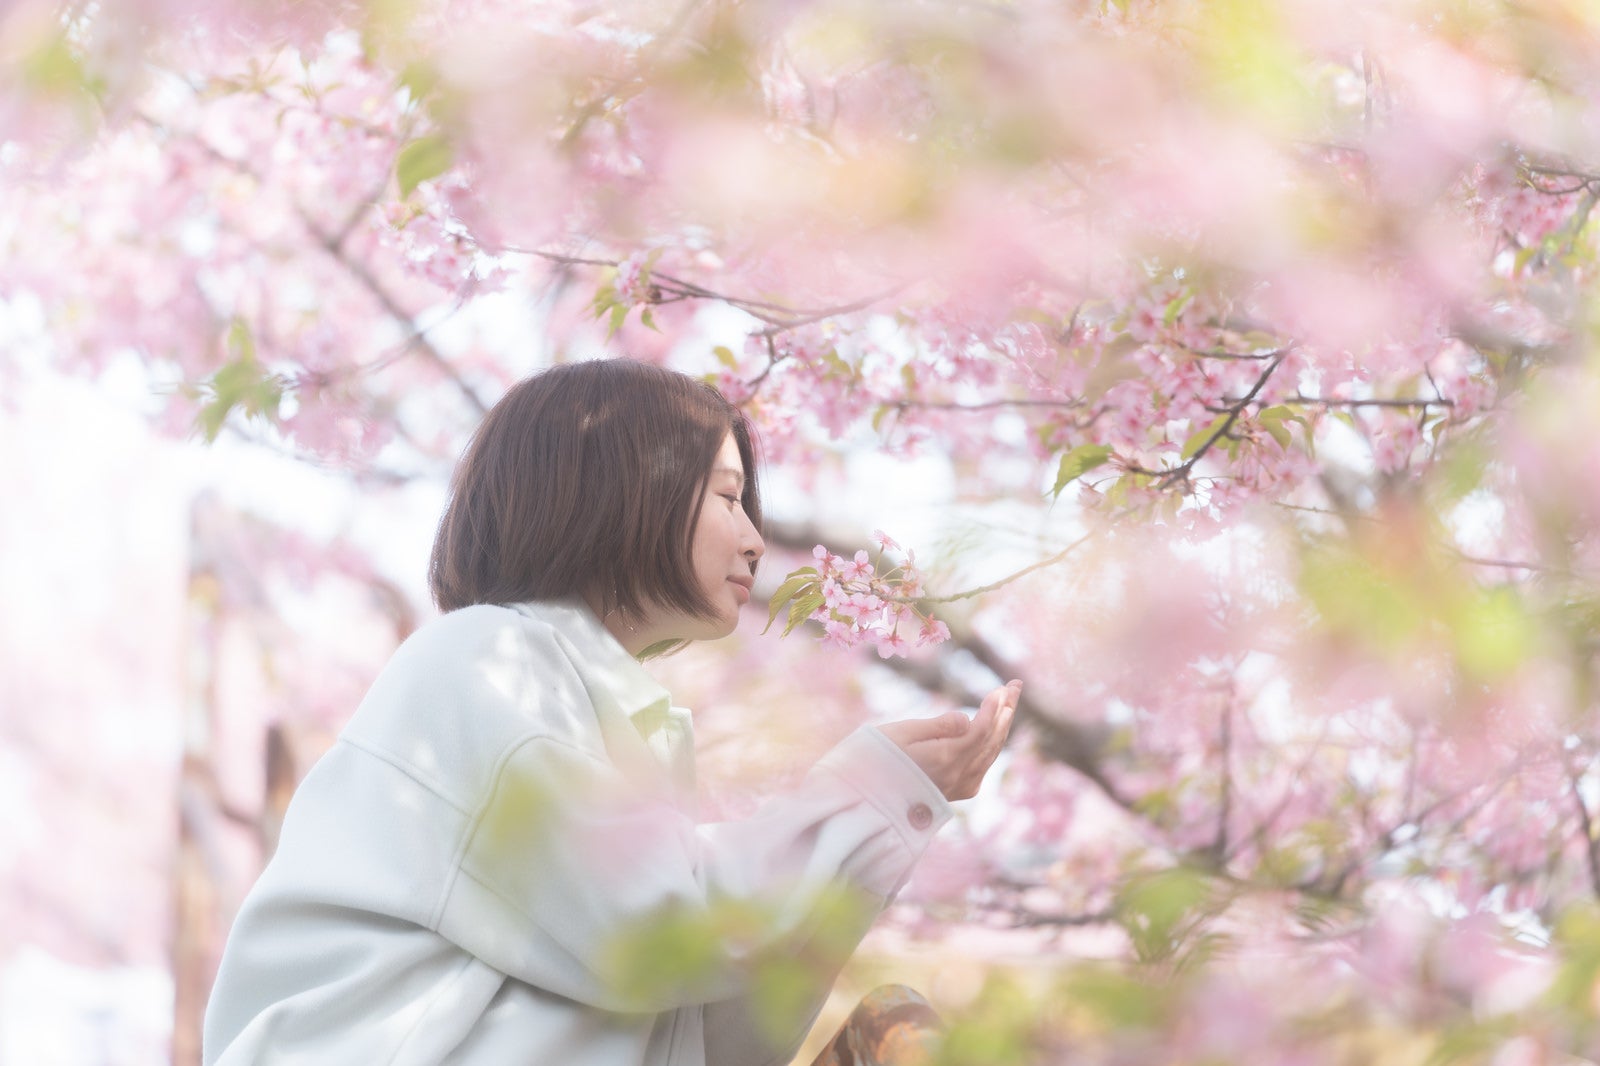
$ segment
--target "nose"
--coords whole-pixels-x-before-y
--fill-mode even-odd
[[[764,555],[765,549],[764,541],[759,531],[746,515],[741,540],[741,554],[748,560],[752,575],[760,558]]]

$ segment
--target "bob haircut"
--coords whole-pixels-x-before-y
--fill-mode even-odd
[[[584,597],[605,615],[617,610],[638,614],[655,605],[710,618],[716,611],[694,579],[692,540],[715,456],[732,432],[745,470],[742,505],[758,531],[762,529],[754,434],[743,413],[713,387],[673,371],[625,359],[604,359],[552,367],[518,383],[485,415],[455,472],[430,559],[430,586],[438,607],[446,612],[467,606]]]

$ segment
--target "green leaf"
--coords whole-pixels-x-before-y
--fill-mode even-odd
[[[1106,463],[1113,454],[1113,449],[1109,446],[1101,444],[1085,444],[1072,449],[1062,456],[1059,464],[1055,481],[1051,491],[1052,495],[1058,497],[1067,485],[1089,471]]]
[[[737,358],[732,350],[728,347],[724,345],[718,345],[713,348],[713,353],[721,364],[731,370],[736,370],[738,365]]]
[[[660,332],[653,320],[653,316],[649,308],[645,308],[640,315],[640,322],[644,327],[653,331]]]
[[[51,33],[22,61],[22,76],[31,87],[48,94],[63,95],[82,90],[94,94],[94,87],[82,63],[63,33]]]
[[[241,317],[235,317],[231,322],[225,340],[225,347],[229,354],[242,363],[253,363],[256,357],[256,351],[252,334],[247,323]],[[226,366],[220,374],[230,369]]]
[[[207,444],[214,443],[225,423],[230,406],[213,401],[201,407],[196,416],[196,423]]]
[[[1496,681],[1513,674],[1539,647],[1538,635],[1533,622],[1515,591],[1508,588],[1482,590],[1449,612],[1448,620],[1455,636],[1458,663],[1468,675],[1484,681]]]
[[[782,607],[793,598],[817,582],[819,575],[815,568],[807,567],[792,572],[773,594],[769,601],[769,618],[766,629],[770,629]]]
[[[626,319],[628,308],[624,303],[614,303],[610,309],[608,324],[608,339],[616,334],[624,324]]]
[[[453,153],[448,142],[443,136],[436,134],[414,139],[401,148],[396,159],[395,170],[400,198],[405,199],[423,182],[436,178],[447,171],[453,163]]]
[[[1115,1031],[1155,1028],[1166,1008],[1170,996],[1163,987],[1154,983],[1140,981],[1133,976],[1109,966],[1091,965],[1079,969],[1068,976],[1064,989],[1066,997],[1079,1009],[1085,1012],[1097,1027]]]
[[[196,425],[208,444],[215,441],[230,414],[237,408],[250,417],[275,418],[280,407],[284,384],[280,377],[265,372],[257,361],[254,339],[244,319],[234,318],[224,339],[224,350],[231,359],[205,380],[192,394],[205,399],[196,415]]]
[[[369,59],[377,59],[393,52],[407,36],[407,28],[415,24],[417,0],[365,0],[362,6],[363,19],[360,28],[360,34],[363,51]]]
[[[1306,553],[1299,578],[1300,587],[1325,624],[1381,652],[1404,655],[1427,626],[1431,612],[1425,592],[1404,579],[1407,575],[1383,569],[1357,552],[1338,546],[1326,546]]]
[[[1580,1018],[1592,1017],[1594,988],[1600,979],[1600,914],[1591,902],[1572,906],[1560,916],[1555,925],[1555,942],[1560,947],[1561,969],[1544,996],[1547,1001],[1567,1009]]]
[[[1251,354],[1276,350],[1282,346],[1280,340],[1272,334],[1258,330],[1251,330],[1244,333],[1241,338]]]
[[[607,990],[624,1001],[652,1002],[670,993],[682,995],[687,990],[701,991],[712,986],[724,958],[741,945],[760,941],[772,920],[754,904],[739,900],[718,900],[703,910],[680,904],[665,906],[627,925],[602,951],[597,966],[607,982]]]
[[[1165,327],[1172,327],[1183,311],[1192,300],[1192,292],[1184,291],[1170,301],[1164,309],[1163,320]]]
[[[1186,461],[1195,455],[1217,435],[1228,421],[1230,416],[1225,413],[1217,416],[1203,427],[1188,437],[1181,451],[1181,459]]]
[[[1447,452],[1444,462],[1438,467],[1437,482],[1446,500],[1453,501],[1462,499],[1482,484],[1490,462],[1490,455],[1479,437],[1457,435],[1453,440],[1454,446]]]
[[[824,602],[824,598],[820,590],[809,592],[796,598],[790,606],[787,622],[782,635],[787,636],[799,625],[808,619]]]
[[[1456,1022],[1445,1028],[1425,1066],[1445,1066],[1452,1063],[1490,1061],[1490,1053],[1519,1033],[1515,1018],[1500,1016],[1481,1021]]]
[[[1257,415],[1257,421],[1285,451],[1291,447],[1293,438],[1285,423],[1292,421],[1305,425],[1304,419],[1286,406],[1279,405],[1262,409]]]
[[[617,305],[618,301],[612,278],[607,277],[597,289],[590,306],[595,318],[600,318]],[[615,270],[609,273],[614,276]]]
[[[1211,899],[1211,886],[1207,878],[1192,870],[1178,868],[1133,878],[1122,887],[1115,904],[1118,920],[1128,934],[1139,958],[1148,961],[1171,957],[1194,927],[1197,914]]]
[[[1170,788],[1159,787],[1148,790],[1134,801],[1134,808],[1140,815],[1158,824],[1172,813],[1176,806],[1176,799]]]
[[[1311,432],[1311,423],[1300,411],[1295,408],[1284,405],[1278,405],[1261,410],[1260,416],[1285,422],[1290,422],[1298,424],[1304,429],[1308,436]]]
[[[857,371],[853,366],[840,356],[836,347],[831,346],[821,354],[821,360],[832,374],[853,380],[858,377]]]
[[[1142,342],[1124,332],[1102,346],[1102,361],[1120,360],[1140,347]]]
[[[1102,349],[1101,359],[1090,370],[1083,392],[1087,396],[1099,396],[1119,383],[1138,377],[1141,372],[1138,366],[1125,356],[1140,347],[1140,342],[1124,334],[1107,343]]]
[[[419,59],[408,63],[398,78],[398,84],[405,89],[413,101],[422,101],[431,95],[439,84],[440,76],[436,67],[430,62]]]
[[[983,985],[977,996],[951,1015],[946,1033],[940,1041],[936,1062],[942,1066],[1030,1066],[1041,1061],[1042,1042],[1049,1039],[1045,1034],[1054,1027],[1054,1021],[1046,1024],[1043,1019],[1055,1013],[1026,978],[999,967],[987,966],[981,970]],[[1075,989],[1063,989],[1069,1001]]]
[[[811,1016],[809,1008],[817,982],[816,967],[801,959],[783,956],[763,958],[752,975],[749,994],[749,1004],[759,1029],[773,1044],[781,1046],[789,1038],[789,1034],[803,1030]]]

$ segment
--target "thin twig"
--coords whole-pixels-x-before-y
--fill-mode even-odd
[[[1276,357],[1264,370],[1247,394],[1225,411],[1226,416],[1217,427],[1196,449],[1185,461],[1178,466],[1163,470],[1152,470],[1133,465],[1126,466],[1129,472],[1155,477],[1161,486],[1185,479],[1198,461],[1205,456],[1217,442],[1227,436],[1244,411],[1255,399],[1287,356],[1287,348],[1276,353]]]
[[[1186,345],[1181,345],[1181,349],[1197,357],[1217,360],[1230,361],[1268,362],[1277,357],[1281,352],[1275,351],[1256,353],[1248,353],[1234,352],[1218,349],[1201,349]]]
[[[1400,398],[1340,398],[1297,395],[1276,400],[1277,404],[1335,407],[1373,407],[1402,408],[1455,407],[1455,401],[1444,397],[1430,398],[1422,397]]]
[[[648,69],[658,54],[674,41],[688,23],[695,10],[702,5],[703,0],[688,0],[674,14],[671,20],[640,49],[636,56],[636,70],[632,77],[617,81],[611,90],[600,93],[578,107],[578,113],[561,138],[562,147],[569,147],[575,142],[589,122],[604,111],[607,102],[617,95],[617,87],[630,81],[641,89],[646,84]]]
[[[424,355],[445,378],[449,380],[480,416],[488,412],[489,406],[460,374],[453,364],[428,338],[425,331],[365,265],[350,258],[332,235],[322,231],[315,221],[302,213],[302,220],[320,242],[325,251],[345,268],[392,319],[408,329],[411,349]]]
[[[1231,761],[1232,743],[1232,718],[1236,691],[1230,676],[1228,696],[1224,703],[1219,729],[1219,754],[1221,777],[1216,836],[1210,847],[1220,868],[1225,863],[1229,848],[1229,822],[1232,814],[1233,786]]]
[[[1088,405],[1086,400],[1003,399],[973,403],[930,401],[904,399],[887,405],[896,410],[915,409],[948,410],[952,411],[973,412],[1006,408],[1022,408],[1079,410]]]
[[[749,297],[730,295],[672,275],[651,271],[650,282],[660,291],[684,298],[703,299],[727,304],[767,324],[767,328],[757,332],[756,336],[770,337],[812,323],[861,311],[903,290],[909,283],[902,282],[871,296],[842,304],[818,308],[798,308]],[[505,253],[532,255],[560,265],[576,266],[617,267],[621,260],[585,257],[509,245],[498,245],[494,250]],[[658,296],[649,303],[667,302]]]
[[[1473,565],[1510,569],[1523,570],[1542,573],[1557,572],[1552,568],[1540,564],[1514,560],[1493,559],[1475,556],[1452,548],[1448,549],[1461,561]]]
[[[355,261],[345,253],[345,242],[350,232],[350,219],[344,222],[337,233],[324,230],[301,205],[295,205],[298,216],[322,249],[332,257],[375,299],[386,314],[407,331],[407,338],[401,343],[400,351],[420,351],[456,387],[480,416],[488,411],[488,406],[459,374],[444,355],[426,336],[426,332],[366,266]],[[246,162],[221,151],[197,134],[189,133],[188,137],[202,152],[215,161],[264,185],[264,178]],[[142,113],[136,113],[136,117],[157,129],[166,129],[158,121]],[[350,218],[359,218],[371,205],[364,201],[353,209]],[[393,363],[392,354],[376,361],[373,366],[380,368]]]
[[[1573,799],[1579,815],[1580,825],[1584,837],[1585,851],[1592,889],[1596,896],[1600,899],[1600,842],[1596,838],[1595,829],[1591,813],[1581,794],[1581,775],[1575,768],[1569,771]]]
[[[914,605],[956,602],[969,599],[998,590],[1029,574],[1061,562],[1077,549],[1096,535],[1092,530],[1054,555],[1035,562],[991,583],[957,593],[934,596],[923,596],[908,598],[896,597],[896,601],[916,604]]]

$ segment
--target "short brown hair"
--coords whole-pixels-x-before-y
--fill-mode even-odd
[[[603,611],[638,612],[651,603],[705,617],[716,613],[692,577],[692,537],[715,456],[731,431],[745,469],[742,505],[758,531],[762,528],[754,435],[743,413],[709,385],[673,371],[625,359],[603,359],[556,366],[515,384],[482,420],[454,474],[430,560],[430,587],[439,609],[585,596],[594,598]]]

